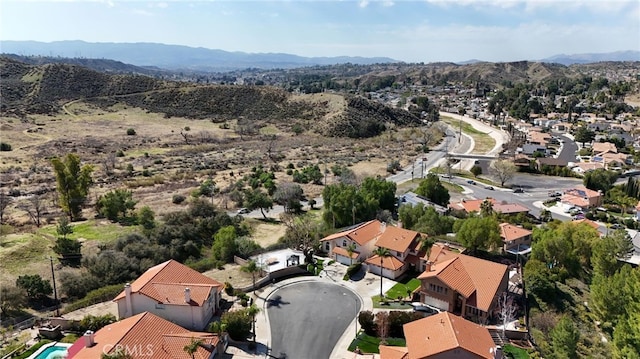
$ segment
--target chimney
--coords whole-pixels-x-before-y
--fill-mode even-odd
[[[427,261],[426,263],[425,270],[426,272],[430,272],[431,271],[432,263],[431,261]]]
[[[403,228],[403,225],[401,220],[398,220],[397,223],[397,228]]]
[[[186,287],[184,291],[184,295],[185,303],[190,303],[191,301],[191,297],[190,288]]]
[[[130,283],[126,283],[124,291],[125,291],[125,313],[124,317],[126,318],[131,316],[133,315],[132,302],[132,291]]]
[[[499,345],[494,348],[494,359],[503,359],[502,349]]]
[[[94,331],[88,330],[83,334],[85,346],[87,348],[89,348],[95,345]]]
[[[380,227],[380,232],[383,233],[385,232],[386,226],[386,222],[381,222]]]

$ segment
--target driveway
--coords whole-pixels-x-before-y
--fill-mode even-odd
[[[271,350],[270,354],[272,358],[307,359],[329,359],[338,341],[361,308],[361,301],[352,291],[336,284],[314,281],[306,281],[287,285],[275,291],[267,297],[265,303],[271,334]]]

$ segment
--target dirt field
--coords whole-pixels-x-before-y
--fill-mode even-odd
[[[76,100],[66,105],[64,111],[54,115],[30,115],[22,119],[3,117],[0,121],[1,139],[12,146],[12,151],[3,152],[0,161],[0,184],[5,191],[18,194],[4,212],[5,225],[0,243],[0,282],[13,281],[17,274],[37,274],[50,278],[48,263],[52,243],[33,227],[26,212],[18,207],[37,191],[48,193],[43,220],[53,222],[62,215],[55,202],[55,179],[48,158],[77,153],[83,162],[94,167],[94,180],[83,215],[90,220],[95,216],[94,203],[100,195],[117,188],[125,188],[132,191],[138,209],[148,204],[160,219],[162,214],[183,209],[185,205],[172,204],[172,196],[178,193],[187,197],[206,179],[213,179],[221,190],[242,178],[251,168],[259,165],[276,169],[276,183],[291,182],[293,178],[284,171],[291,165],[296,169],[317,164],[327,174],[326,183],[337,183],[330,170],[333,165],[343,165],[353,170],[357,177],[386,175],[386,165],[394,159],[405,165],[416,155],[419,137],[415,129],[393,129],[376,138],[363,139],[327,138],[307,131],[297,135],[280,129],[277,124],[269,124],[254,135],[240,136],[236,131],[235,121],[219,122],[171,117],[117,104],[105,110]],[[284,235],[284,227],[262,223],[255,226],[254,239],[262,246],[273,244]],[[333,109],[345,107],[344,98],[328,94],[316,94],[313,99]],[[324,187],[320,185],[301,184],[307,198],[319,197]],[[227,196],[219,195],[212,201],[221,208],[232,211],[236,206]],[[84,243],[88,249],[98,245],[90,239]],[[127,135],[127,129],[133,129],[136,135]]]

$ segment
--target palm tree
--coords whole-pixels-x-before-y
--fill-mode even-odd
[[[261,270],[260,266],[257,264],[255,260],[251,260],[241,267],[241,271],[251,274],[253,283],[253,291],[255,294],[256,284],[256,274],[260,272]]]
[[[386,248],[382,247],[378,247],[373,253],[379,256],[380,260],[380,295],[381,301],[384,297],[383,292],[383,262],[384,258],[391,256],[391,255],[390,251]]]
[[[252,319],[252,333],[254,344],[256,340],[255,327],[255,319],[256,315],[260,312],[260,309],[254,304],[253,304],[248,308],[247,309],[247,313]]]
[[[436,241],[433,237],[427,236],[425,236],[421,238],[420,245],[420,249],[425,251],[426,253],[426,257],[428,258],[430,254],[432,247],[436,242]]]
[[[183,349],[186,353],[190,355],[192,359],[195,359],[195,355],[194,355],[197,351],[199,347],[202,343],[201,339],[196,340],[195,338],[191,338],[191,342],[183,347]]]
[[[487,217],[492,215],[493,213],[493,203],[487,199],[486,199],[481,203],[480,208],[480,212],[482,216],[483,217]]]
[[[347,253],[348,253],[350,261],[350,265],[354,264],[353,263],[352,256],[356,249],[356,247],[355,243],[350,243],[346,248]]]
[[[221,321],[215,321],[210,324],[208,328],[209,332],[216,333],[220,338],[222,335],[226,330],[226,324]]]

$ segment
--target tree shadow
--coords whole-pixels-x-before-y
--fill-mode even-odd
[[[267,304],[267,308],[276,307],[280,308],[282,304],[283,305],[286,305],[291,303],[289,302],[283,301],[281,296],[279,295],[277,295],[273,297],[266,300]]]
[[[349,278],[353,281],[359,281],[365,278],[366,272],[364,268],[359,268],[361,269],[356,272]]]

